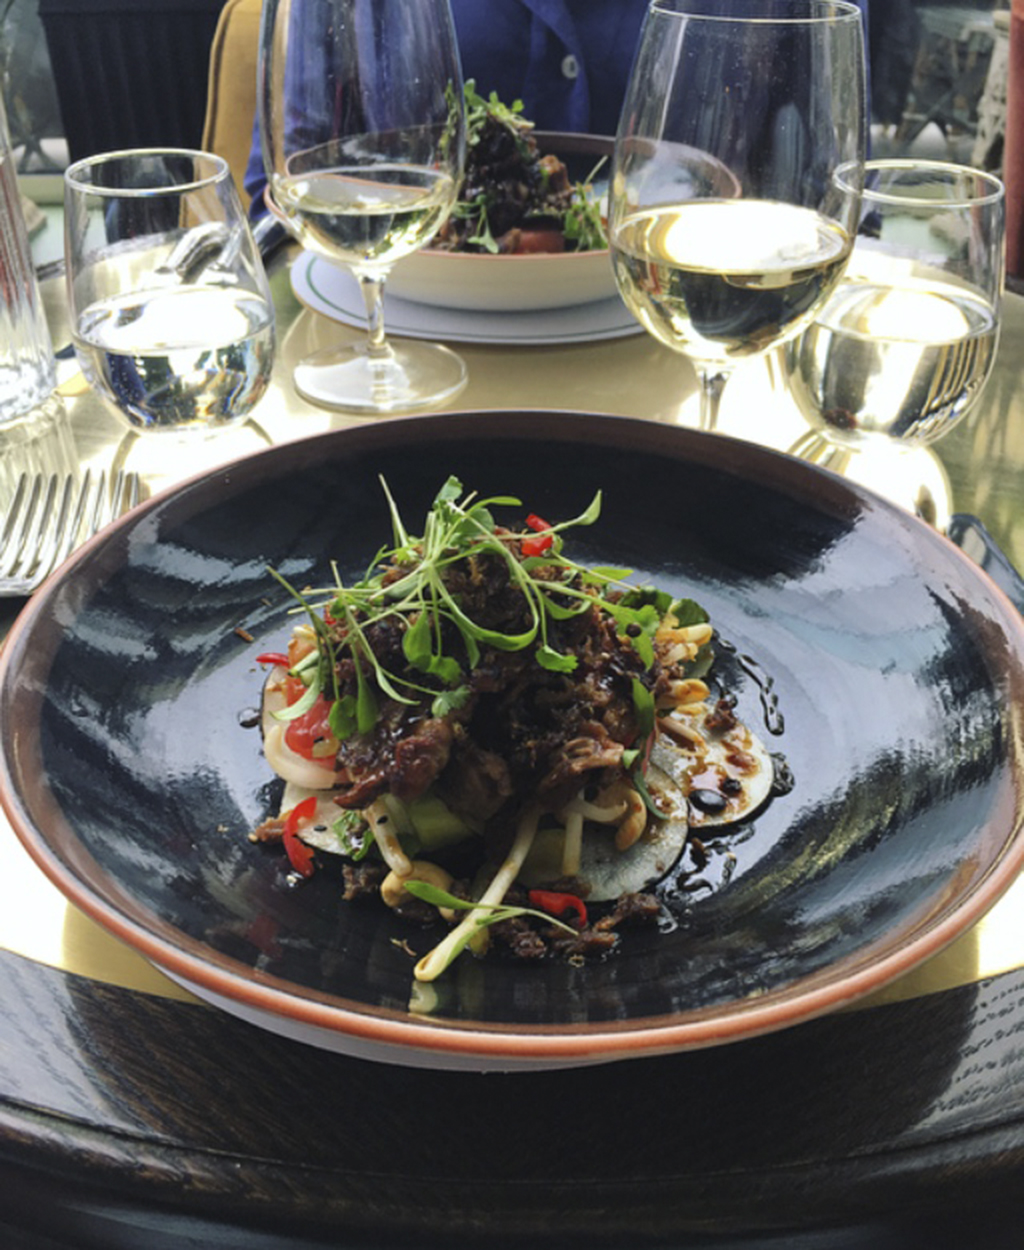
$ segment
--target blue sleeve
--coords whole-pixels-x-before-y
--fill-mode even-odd
[[[256,220],[266,214],[267,210],[263,198],[263,192],[267,182],[262,153],[258,111],[254,119],[251,148],[243,183],[244,188],[251,198],[249,213],[251,219]]]

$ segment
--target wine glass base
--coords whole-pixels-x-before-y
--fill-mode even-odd
[[[809,431],[788,449],[790,454],[825,468],[861,485],[912,513],[942,532],[947,528],[952,511],[952,495],[950,483],[944,467],[934,451],[928,446],[910,446],[882,438],[855,450],[832,443],[816,431]]]
[[[441,344],[405,342],[391,344],[387,357],[379,358],[369,355],[365,342],[350,348],[321,351],[306,358],[295,369],[293,379],[297,390],[304,398],[317,405],[356,413],[387,414],[437,407],[461,392],[468,380],[466,366],[460,357]]]

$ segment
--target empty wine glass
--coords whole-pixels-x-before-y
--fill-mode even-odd
[[[368,332],[364,343],[317,353],[300,363],[294,374],[295,386],[308,400],[331,407],[375,414],[435,406],[460,391],[467,379],[463,361],[446,347],[420,342],[390,343],[385,336],[383,309],[384,283],[392,263],[423,247],[446,220],[455,202],[466,156],[462,75],[449,0],[266,0],[261,23],[259,113],[268,186],[266,203],[305,247],[349,268],[360,284],[367,310]]]
[[[645,20],[616,139],[610,195],[610,244],[617,282],[624,301],[649,333],[693,362],[701,385],[701,429],[715,429],[723,386],[736,362],[767,350],[805,327],[839,280],[852,244],[866,142],[864,41],[860,10],[842,0],[654,0]]]
[[[786,346],[782,361],[789,390],[815,434],[798,442],[794,450],[820,462],[849,467],[845,452],[855,453],[893,441],[908,448],[933,444],[971,412],[991,372],[996,354],[1004,273],[1004,190],[999,178],[982,171],[943,162],[894,159],[867,163],[860,230],[845,276],[808,331]]]
[[[274,311],[266,275],[226,162],[213,154],[181,149],[141,149],[100,154],[72,164],[65,173],[65,250],[72,337],[81,369],[92,386],[114,404],[131,430],[165,435],[208,434],[245,422],[268,387],[275,351]]]

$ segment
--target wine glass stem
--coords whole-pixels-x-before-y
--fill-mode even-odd
[[[390,361],[393,355],[386,338],[383,311],[384,277],[363,273],[357,275],[366,310],[367,320],[367,353],[371,359],[383,362]]]
[[[699,428],[705,431],[713,431],[717,429],[722,394],[729,376],[727,372],[712,366],[697,365],[701,392]]]

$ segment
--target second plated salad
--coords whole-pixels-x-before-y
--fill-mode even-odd
[[[459,197],[451,215],[429,246],[430,250],[504,254],[586,251],[607,248],[607,236],[592,182],[597,166],[585,182],[573,182],[563,161],[553,153],[541,154],[532,123],[523,117],[521,100],[506,107],[493,91],[487,100],[476,92],[472,79],[465,84],[465,103],[467,118],[467,152],[465,172]]]

